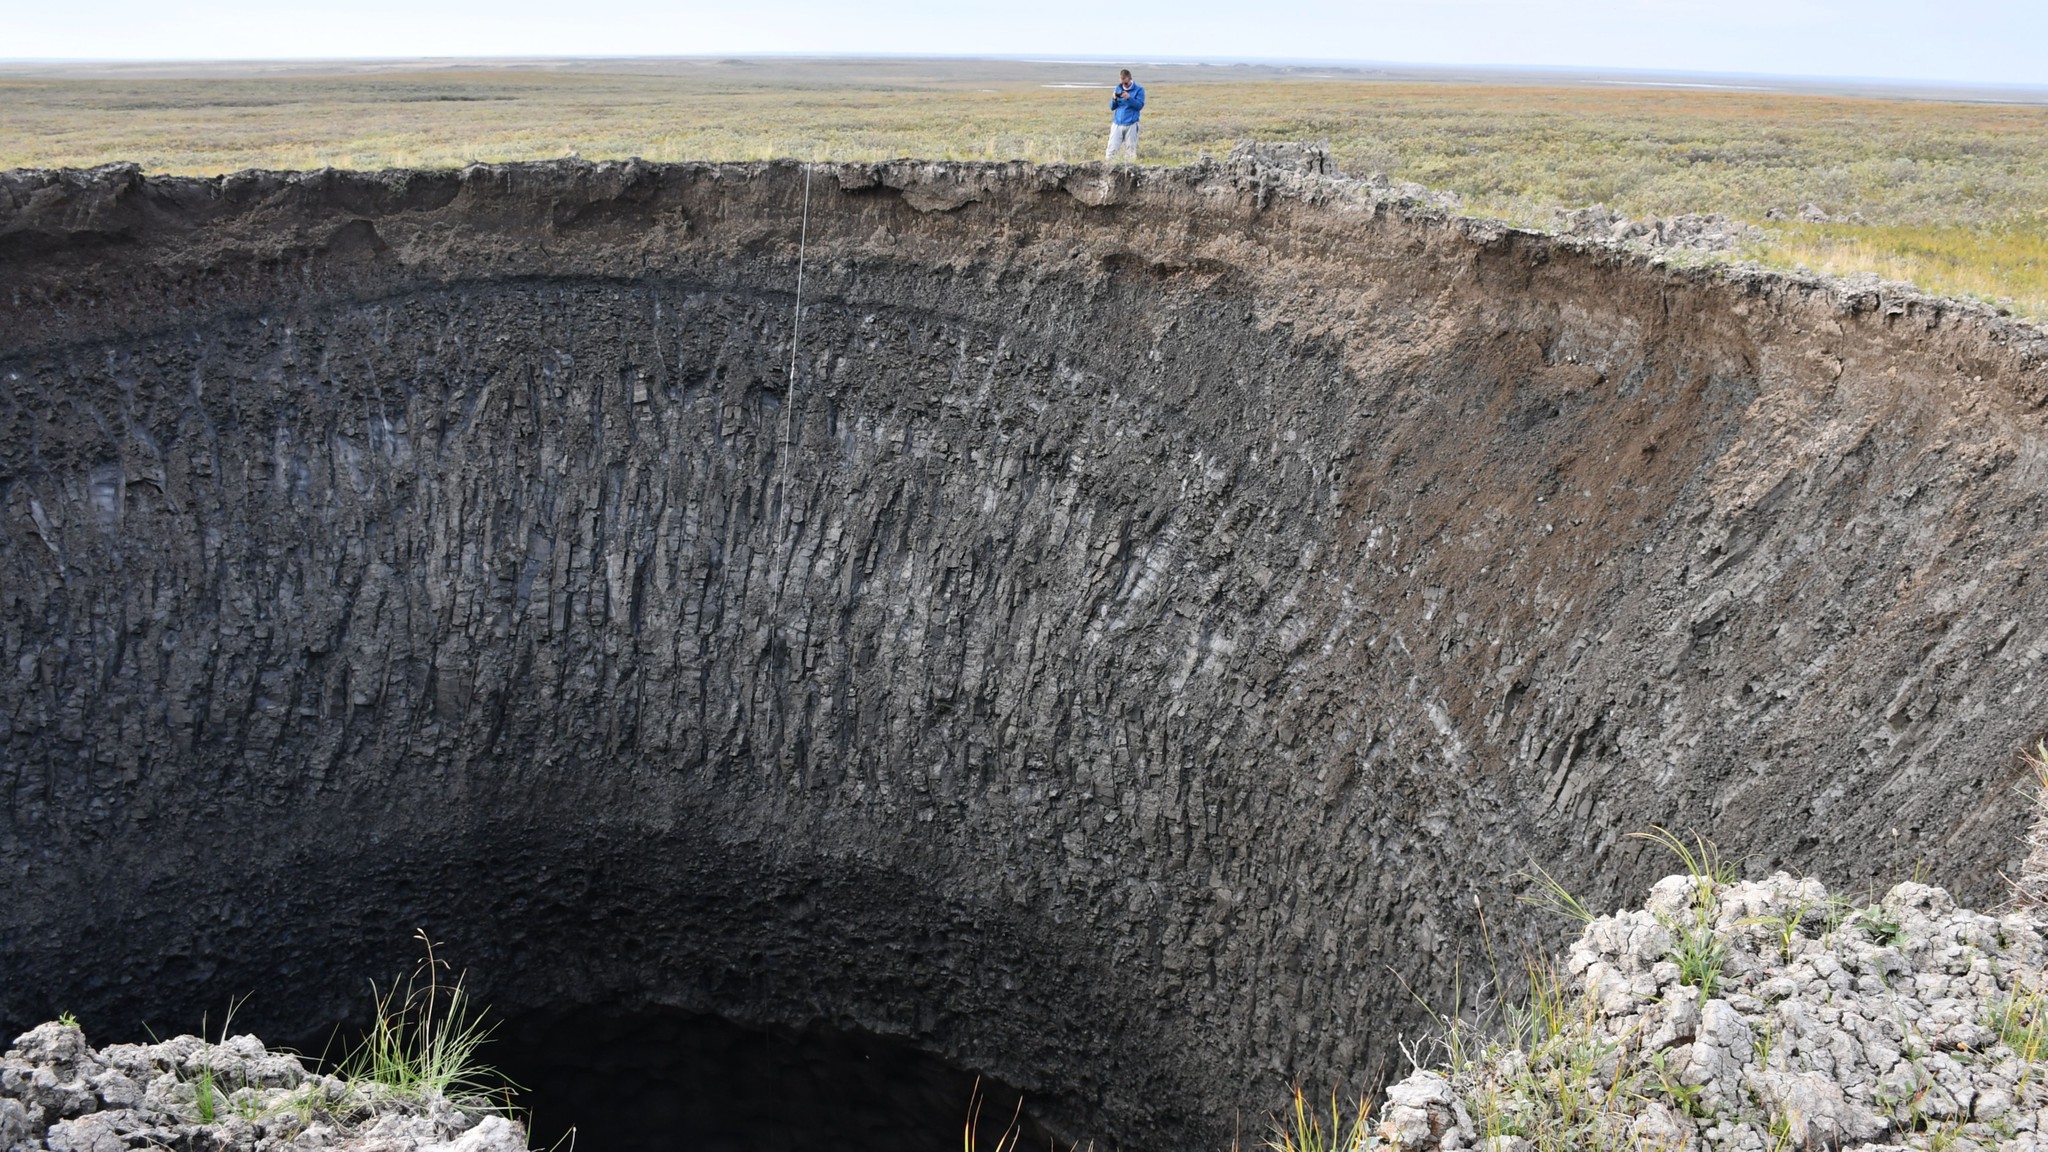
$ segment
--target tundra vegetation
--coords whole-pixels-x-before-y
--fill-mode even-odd
[[[1235,139],[1327,140],[1337,163],[1357,176],[1377,172],[1459,193],[1470,210],[1541,228],[1556,209],[1605,204],[1633,217],[1720,212],[1764,227],[1763,237],[1737,255],[1773,266],[1910,281],[1927,291],[1971,297],[2038,318],[2048,314],[2048,106],[1843,97],[1801,92],[1365,81],[1366,73],[1163,67],[1149,70],[1144,160],[1172,165],[1226,152]],[[152,173],[211,174],[246,168],[431,167],[556,157],[739,160],[785,157],[850,160],[902,157],[1080,163],[1100,158],[1106,94],[1089,88],[1110,66],[962,62],[704,60],[641,63],[380,69],[338,66],[150,73],[115,68],[0,72],[0,168],[136,162]]]

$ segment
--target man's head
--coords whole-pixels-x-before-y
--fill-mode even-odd
[[[1123,86],[1130,86],[1133,82],[1133,77],[1130,69],[1122,69],[1119,74],[1120,84]]]

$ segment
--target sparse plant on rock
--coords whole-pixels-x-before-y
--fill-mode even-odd
[[[216,1121],[217,1106],[213,1071],[210,1066],[202,1066],[193,1082],[196,1116],[200,1124],[212,1124]]]
[[[1766,1152],[1786,1152],[1792,1145],[1792,1135],[1790,1117],[1778,1115],[1770,1118],[1766,1127],[1767,1140],[1765,1146]]]
[[[230,1000],[216,1043],[207,1041],[207,1020],[203,1016],[197,1050],[188,1058],[180,1076],[191,1088],[193,1112],[199,1124],[208,1125],[216,1122],[225,1093],[219,1082],[214,1053],[215,1048],[227,1044],[234,1014],[241,1001]]]
[[[1984,1017],[1984,1023],[2002,1044],[2012,1052],[2019,1068],[2018,1091],[2023,1095],[2036,1084],[2044,1062],[2048,1062],[2048,997],[2044,997],[2042,977],[2039,973],[2031,979],[2024,975],[2015,979],[2011,992],[1988,1005]]]
[[[1899,941],[1902,930],[1900,922],[1880,905],[1874,905],[1856,912],[1853,918],[1872,942],[1882,946],[1891,946]]]
[[[1758,1068],[1767,1070],[1771,1067],[1776,1031],[1774,1022],[1766,1020],[1760,1027],[1753,1030],[1754,1040],[1755,1063]]]
[[[1741,926],[1752,926],[1764,928],[1776,942],[1779,963],[1791,961],[1794,941],[1802,937],[1801,929],[1818,909],[1806,900],[1794,899],[1781,911],[1749,918],[1740,922]]]
[[[1941,1152],[2027,1152],[2038,1147],[2038,1125],[2048,1119],[2048,970],[2041,901],[2048,868],[2028,867],[2023,908],[1997,916],[1957,908],[1949,893],[1914,880],[1896,885],[1877,900],[1849,901],[1784,873],[1744,883],[1708,841],[1655,829],[1641,836],[1670,850],[1685,871],[1654,884],[1645,908],[1590,919],[1561,965],[1531,965],[1527,1006],[1505,1010],[1484,1044],[1455,1034],[1478,1026],[1444,1021],[1454,1062],[1418,1072],[1390,1088],[1384,1130],[1398,1152],[1532,1152],[1625,1148],[1640,1152],[1762,1152],[1869,1147]],[[1537,872],[1535,904],[1568,909]],[[2048,805],[2030,844],[2048,846]],[[2037,749],[2041,787],[2048,791],[2048,749]]]
[[[1490,1152],[1628,1148],[1640,1152],[1775,1152],[1872,1144],[1934,1152],[2025,1147],[2048,1096],[2038,1069],[2048,1054],[2043,928],[2030,912],[1995,917],[1957,908],[1943,890],[1908,881],[1847,918],[1844,930],[1815,938],[1799,930],[1815,914],[1832,918],[1840,906],[1817,882],[1781,875],[1739,883],[1697,841],[1685,844],[1695,866],[1654,886],[1646,909],[1595,918],[1560,965],[1532,977],[1529,1004],[1467,1065],[1413,1075],[1387,1093],[1408,1108],[1391,1130],[1402,1152],[1488,1147]]]
[[[1669,958],[1679,967],[1680,983],[1695,988],[1701,1005],[1715,996],[1728,955],[1728,944],[1718,929],[1718,889],[1735,881],[1735,870],[1712,842],[1696,834],[1690,843],[1664,827],[1653,827],[1650,831],[1630,834],[1634,838],[1647,840],[1666,848],[1684,869],[1690,882],[1691,898],[1688,917],[1671,910],[1661,913],[1673,937]]]
[[[1699,1001],[1703,1004],[1716,996],[1728,953],[1728,945],[1719,935],[1711,921],[1697,920],[1676,930],[1670,957],[1679,967],[1680,983],[1696,989]]]
[[[17,1037],[0,1060],[0,1146],[21,1149],[236,1149],[242,1152],[317,1152],[333,1148],[381,1149],[385,1152],[526,1152],[524,1129],[509,1117],[453,1107],[444,1097],[425,1101],[308,1070],[295,1054],[269,1051],[252,1035],[228,1036],[224,1025],[217,1040],[187,1034],[147,1045],[117,1044],[94,1050],[76,1025],[51,1021]]]
[[[470,1003],[460,975],[450,984],[439,979],[449,966],[435,955],[436,944],[422,929],[414,934],[426,953],[422,962],[401,985],[397,983],[379,993],[373,985],[374,1019],[362,1042],[342,1064],[342,1078],[407,1098],[443,1097],[469,1106],[501,1111],[509,1109],[504,1097],[511,1083],[479,1059],[479,1051],[494,1029]]]
[[[1713,842],[1695,832],[1691,842],[1662,826],[1652,826],[1649,830],[1629,834],[1630,838],[1644,840],[1665,848],[1680,864],[1685,874],[1693,879],[1699,892],[1698,900],[1702,908],[1710,908],[1715,895],[1714,888],[1735,882],[1736,876],[1734,863],[1726,859]]]
[[[1418,1085],[1414,1077],[1390,1090],[1381,1131],[1395,1147],[1410,1148],[1450,1135],[1526,1152],[1563,1152],[1630,1147],[1626,1139],[1627,1121],[1641,1095],[1643,1070],[1632,1056],[1633,1044],[1593,1029],[1599,1006],[1554,962],[1533,958],[1524,964],[1525,995],[1469,1020],[1440,1017],[1438,1042],[1451,1060],[1448,1079],[1435,1075]]]
[[[1703,1119],[1711,1112],[1703,1103],[1704,1086],[1687,1082],[1670,1066],[1666,1051],[1657,1051],[1650,1054],[1649,1063],[1656,1080],[1656,1089],[1677,1107],[1684,1116]]]

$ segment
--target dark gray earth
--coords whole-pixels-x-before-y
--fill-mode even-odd
[[[1628,833],[1656,823],[1700,830],[1759,875],[1790,866],[1846,888],[1920,875],[1981,906],[2000,900],[2028,818],[2015,753],[2043,724],[2046,341],[1981,310],[1890,291],[1695,268],[1473,221],[1340,177],[1227,163],[1174,171],[905,164],[815,170],[797,381],[787,382],[804,170],[792,165],[550,165],[156,180],[127,169],[0,176],[0,1035],[70,1009],[109,1042],[146,1019],[178,1031],[252,991],[237,1021],[277,1042],[362,1009],[366,978],[404,970],[412,927],[427,926],[501,1014],[662,1009],[898,1038],[1021,1089],[1053,1132],[1133,1149],[1218,1147],[1272,1109],[1291,1076],[1319,1084],[1399,1071],[1395,1040],[1464,973],[1478,972],[1480,908],[1500,949],[1562,942],[1562,928],[1515,903],[1536,860],[1601,909],[1630,902],[1668,863]]]

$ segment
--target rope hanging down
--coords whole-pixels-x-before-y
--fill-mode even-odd
[[[808,215],[811,181],[811,164],[807,162],[804,168],[804,187],[800,234],[798,275],[792,322],[792,339],[785,404],[785,425],[783,441],[783,451],[785,456],[784,471],[789,466],[786,459],[791,443],[795,386],[798,357],[807,242]]]

